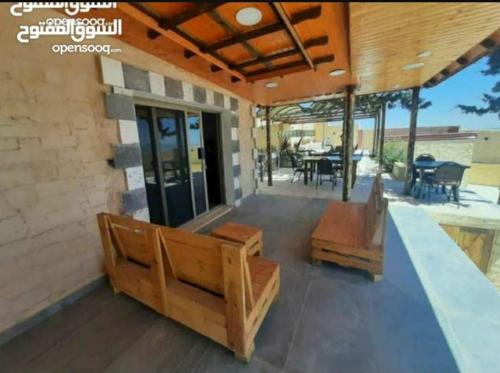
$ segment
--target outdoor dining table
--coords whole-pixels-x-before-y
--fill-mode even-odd
[[[342,158],[339,153],[334,155],[324,156],[307,156],[303,157],[304,167],[305,168],[304,175],[304,185],[307,185],[309,178],[312,182],[313,178],[313,173],[316,165],[319,160],[325,158],[329,159],[333,163],[342,163]],[[361,160],[362,156],[357,154],[352,156],[353,163],[352,174],[352,186],[354,185],[356,178],[357,163]]]
[[[412,191],[413,195],[417,198],[420,198],[423,190],[424,182],[425,171],[434,171],[438,167],[443,164],[449,161],[440,161],[436,160],[434,161],[413,161],[413,165],[419,174],[419,180],[418,184],[415,184]],[[470,168],[470,166],[460,165],[465,168]]]

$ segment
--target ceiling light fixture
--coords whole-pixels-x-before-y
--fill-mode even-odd
[[[347,72],[343,69],[336,69],[331,71],[330,70],[329,75],[333,77],[338,76],[340,76],[346,73]]]
[[[424,64],[423,62],[418,62],[420,63],[416,63],[405,65],[403,68],[403,70],[411,70],[420,68],[425,65]]]
[[[431,51],[425,50],[427,51],[423,51],[417,54],[417,57],[421,58],[425,58],[428,57],[432,55]]]
[[[262,17],[262,14],[260,10],[254,7],[246,7],[239,10],[236,15],[236,19],[238,23],[244,26],[253,26],[257,24],[261,21]]]
[[[265,87],[270,88],[275,88],[279,85],[278,84],[277,82],[270,81],[272,82],[267,82],[265,85]]]

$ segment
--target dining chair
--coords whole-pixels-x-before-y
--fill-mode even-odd
[[[444,192],[449,202],[452,194],[455,201],[459,203],[459,189],[465,169],[465,167],[455,162],[445,162],[436,168],[432,174],[425,174],[424,179],[425,193],[428,200],[430,200],[432,189],[439,190],[439,187]],[[449,186],[450,191],[446,190]]]
[[[320,186],[321,184],[322,186],[323,179],[323,175],[326,175],[330,177],[325,181],[329,181],[332,182],[332,189],[333,191],[335,184],[336,186],[336,173],[332,163],[328,158],[321,158],[317,163],[317,165],[316,190],[318,187],[318,182]]]
[[[291,179],[291,183],[293,183],[296,175],[298,172],[298,179],[296,180],[300,180],[301,173],[302,174],[304,174],[305,170],[304,164],[302,156],[295,154],[288,153],[292,166],[293,174]]]
[[[430,162],[432,162],[436,160],[434,156],[432,154],[428,153],[424,153],[419,155],[415,158],[415,161]],[[412,174],[411,187],[412,191],[415,186],[417,179],[419,179],[420,175],[415,166],[413,164],[412,166]],[[427,174],[431,174],[435,171],[431,170],[426,170],[425,172],[426,176]]]

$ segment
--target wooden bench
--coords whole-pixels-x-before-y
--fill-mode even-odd
[[[271,304],[277,296],[279,289],[279,264],[260,257],[247,257],[247,247],[241,244],[177,229],[145,223],[126,217],[101,213],[98,219],[105,259],[106,270],[113,288],[115,292],[123,292],[152,308],[156,311],[189,327],[234,351],[238,358],[248,361],[254,349],[254,338]]]
[[[386,219],[388,203],[387,199],[383,197],[383,184],[379,173],[375,178],[367,202],[348,202],[334,201],[329,204],[312,235],[312,246],[311,257],[314,264],[323,261],[333,262],[339,265],[367,270],[374,281],[381,279],[383,271],[384,241]]]
[[[231,241],[247,245],[248,249],[247,253],[252,256],[256,255],[261,257],[263,249],[263,235],[261,229],[250,226],[229,221],[218,227],[211,232],[212,236]]]

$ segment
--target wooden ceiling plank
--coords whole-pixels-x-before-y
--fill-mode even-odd
[[[315,69],[313,62],[308,53],[304,47],[300,38],[297,32],[293,26],[285,11],[280,3],[275,2],[271,4],[280,18],[285,25],[287,30],[291,37],[294,42],[301,53],[304,59],[311,69]],[[321,14],[321,5],[319,13],[316,17]],[[300,21],[306,20],[302,17]],[[294,16],[298,18],[298,15]]]
[[[208,53],[209,52],[228,47],[232,45],[237,44],[279,31],[286,30],[286,25],[281,22],[277,22],[246,32],[212,44],[205,47],[203,50]],[[301,23],[305,21],[317,18],[321,15],[321,7],[319,6],[294,14],[288,22],[294,25]],[[310,10],[314,8],[314,12]]]
[[[203,48],[203,51],[207,53],[231,46],[232,45],[237,44],[251,40],[265,35],[280,31],[284,29],[284,25],[280,23],[274,23],[257,29],[246,32],[212,44]]]
[[[232,35],[235,36],[237,32],[216,10],[212,10],[207,13],[210,17],[228,32]],[[258,59],[262,57],[260,53],[250,44],[246,41],[244,41],[241,44],[254,58]],[[268,68],[272,68],[272,64],[268,63],[271,61],[265,61],[266,67]],[[232,66],[231,67],[241,72],[240,68]]]
[[[233,76],[245,81],[246,77],[239,72],[230,69],[229,65],[212,55],[204,53],[199,46],[177,32],[173,30],[165,30],[158,26],[158,21],[151,14],[147,14],[143,10],[136,6],[137,2],[133,4],[129,3],[118,3],[118,9],[129,16],[141,23],[145,26],[156,31],[185,48],[202,57],[209,62],[222,68]]]

